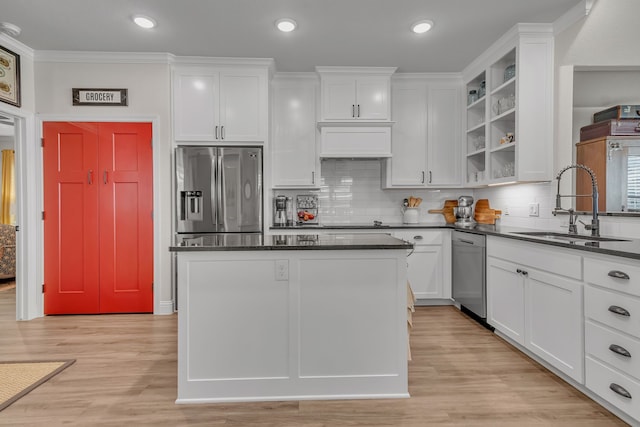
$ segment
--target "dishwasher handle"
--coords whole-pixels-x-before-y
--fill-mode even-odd
[[[469,240],[462,239],[458,239],[459,242],[462,243],[473,245],[476,244],[473,241]]]

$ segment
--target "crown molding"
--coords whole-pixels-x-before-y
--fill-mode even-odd
[[[11,50],[20,55],[28,58],[33,59],[34,55],[34,50],[24,44],[13,38],[5,34],[0,34],[0,43],[6,48]]]
[[[275,67],[273,58],[252,58],[230,57],[211,57],[189,56],[173,56],[172,63],[178,65],[207,65],[230,66],[250,66],[267,67],[271,69]]]
[[[135,64],[170,64],[175,56],[167,53],[124,52],[101,52],[79,51],[64,51],[40,50],[35,52],[35,62],[52,62],[75,63],[117,63],[124,64],[128,63]]]

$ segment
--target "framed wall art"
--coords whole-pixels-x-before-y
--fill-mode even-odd
[[[19,107],[20,107],[20,59],[19,55],[0,45],[0,101]]]

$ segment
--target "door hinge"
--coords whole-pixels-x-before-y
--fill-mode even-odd
[[[41,147],[44,148],[45,143],[45,139],[43,138],[41,138]]]
[[[152,150],[153,148],[153,139],[150,140],[150,146]]]
[[[42,284],[42,293],[45,293],[45,284]]]
[[[42,220],[45,220],[45,213],[46,212],[42,211],[42,216],[41,214]]]
[[[153,209],[150,213],[151,220],[153,221],[154,219],[154,213]]]

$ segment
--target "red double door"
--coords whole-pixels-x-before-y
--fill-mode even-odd
[[[45,122],[44,127],[43,156],[44,178],[44,314],[69,314],[151,312],[153,308],[153,249],[152,132],[150,123],[97,123]]]

